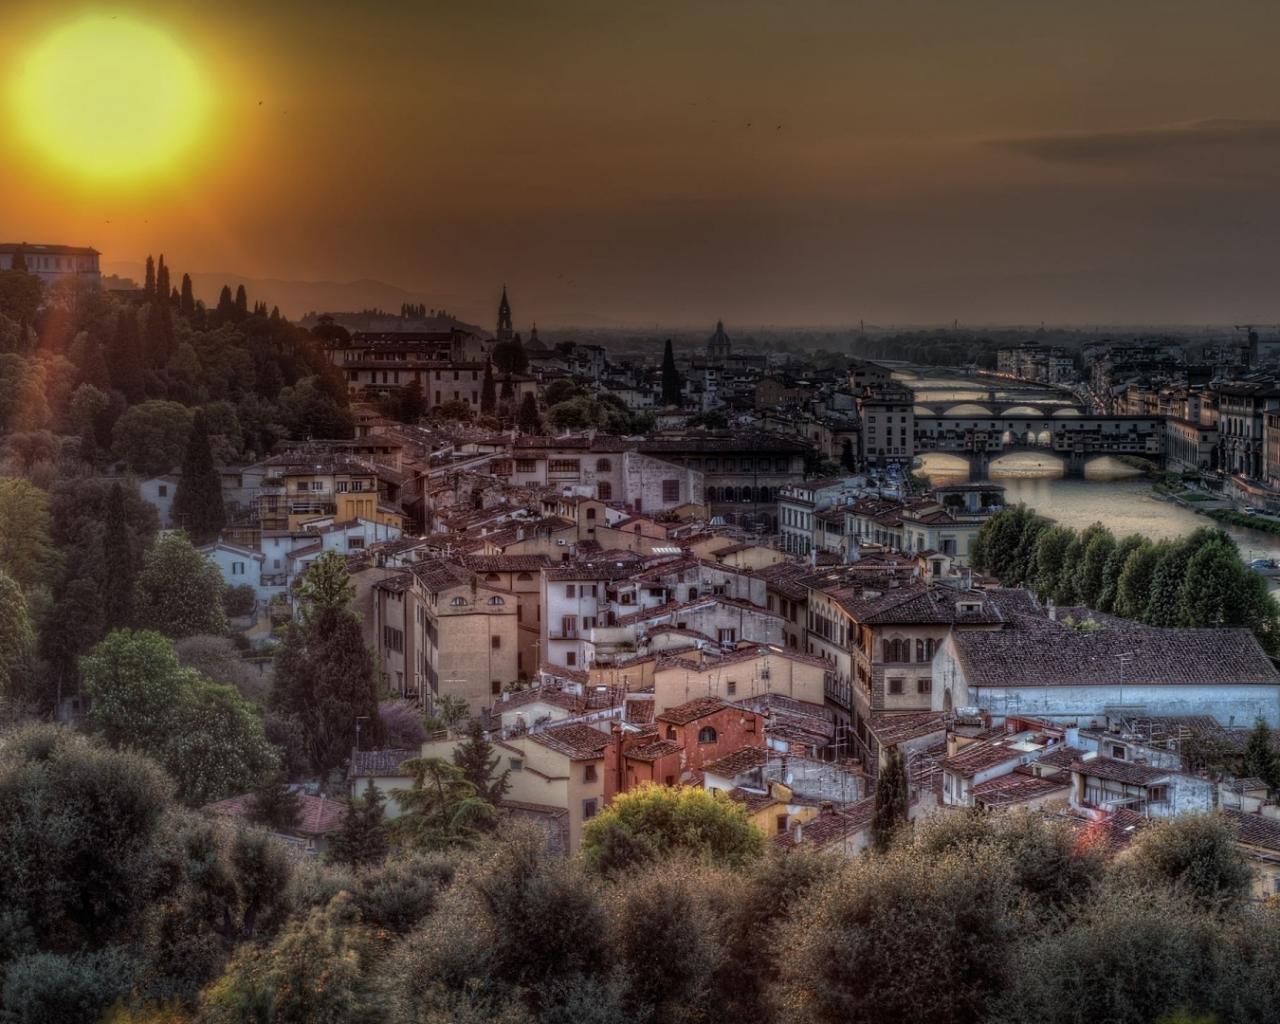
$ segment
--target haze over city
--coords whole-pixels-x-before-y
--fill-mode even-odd
[[[101,250],[105,269],[137,273],[141,252],[158,251],[191,270],[261,280],[387,282],[412,298],[486,323],[495,287],[507,281],[538,323],[583,325],[822,324],[1234,323],[1266,320],[1277,280],[1269,242],[1280,222],[1273,181],[1280,166],[1280,71],[1269,50],[1280,23],[1275,4],[1169,2],[1033,4],[1015,2],[602,4],[556,0],[547,4],[373,5],[352,28],[348,3],[128,4],[123,16],[159,20],[210,89],[194,147],[163,174],[108,182],[55,167],[2,128],[8,154],[0,220],[15,239],[63,238]],[[67,19],[69,9],[9,0],[0,59],[12,69],[35,40]]]

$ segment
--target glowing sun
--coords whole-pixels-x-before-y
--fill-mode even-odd
[[[158,28],[126,17],[94,14],[58,27],[34,44],[19,61],[11,94],[20,135],[50,160],[73,174],[96,179],[137,180],[169,169],[201,135],[210,99],[208,83],[198,63],[170,36]]]

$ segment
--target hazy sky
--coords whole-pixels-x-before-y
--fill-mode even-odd
[[[22,156],[3,160],[0,235],[95,245],[110,263],[163,250],[175,268],[287,279],[387,281],[487,325],[502,281],[510,287],[519,328],[540,324],[809,324],[963,322],[1280,322],[1276,244],[1280,226],[1280,3],[1251,2],[973,0],[641,2],[225,2],[104,5],[167,26],[203,65],[218,93],[205,145],[174,180],[108,187],[70,183]],[[0,69],[77,6],[0,3],[10,25],[0,39]]]

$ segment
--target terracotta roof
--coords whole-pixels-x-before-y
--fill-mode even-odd
[[[639,724],[652,723],[654,719],[655,703],[652,699],[626,699],[624,703],[624,717],[627,722],[633,724]]]
[[[997,741],[972,743],[959,749],[955,755],[947,758],[943,763],[943,767],[946,771],[964,778],[970,778],[978,773],[1005,763],[1022,760],[1028,753],[1003,744]]]
[[[1280,852],[1280,821],[1258,814],[1248,813],[1227,809],[1222,812],[1236,834],[1238,842],[1267,850]]]
[[[559,726],[529,734],[530,739],[542,745],[566,755],[573,760],[593,760],[602,756],[604,748],[610,744],[611,738],[609,734],[588,725],[575,723]]]
[[[685,725],[714,713],[729,705],[719,697],[709,696],[695,699],[670,708],[656,716],[657,720],[678,725]]]
[[[946,716],[943,712],[924,711],[904,714],[882,713],[872,713],[869,719],[869,729],[881,746],[888,747],[937,732],[945,732],[947,727]]]
[[[625,750],[625,756],[629,758],[652,761],[668,755],[680,753],[684,748],[675,741],[663,739],[656,739],[646,744]]]
[[[486,555],[472,554],[463,556],[462,561],[466,567],[478,573],[499,572],[523,572],[538,573],[542,568],[554,564],[547,555]]]
[[[766,764],[768,756],[767,749],[761,746],[745,746],[702,766],[704,773],[728,778],[732,778]]]
[[[474,573],[460,565],[439,559],[427,559],[412,564],[410,570],[430,591],[438,593],[453,587],[471,584],[475,579]]]
[[[1023,765],[1008,773],[975,786],[972,791],[975,801],[989,807],[1002,807],[1037,799],[1070,790],[1070,782],[1062,776],[1042,778],[1034,775]]]
[[[1146,765],[1105,757],[1098,757],[1087,761],[1075,761],[1070,766],[1070,770],[1090,777],[1113,781],[1132,786],[1146,786],[1176,773],[1169,769],[1159,769]]]
[[[987,591],[964,591],[938,584],[915,583],[865,595],[866,589],[856,586],[830,594],[856,622],[869,625],[911,624],[924,623],[995,624],[1003,622],[1005,617]],[[962,611],[958,606],[962,603],[979,605],[975,611]]]
[[[1057,768],[1067,768],[1084,755],[1085,751],[1079,748],[1069,745],[1059,745],[1037,759],[1036,764]]]
[[[796,828],[773,838],[773,843],[782,850],[794,849],[800,846],[820,848],[869,827],[874,813],[875,797],[871,796],[845,808],[824,812],[799,826],[801,838],[796,842]]]

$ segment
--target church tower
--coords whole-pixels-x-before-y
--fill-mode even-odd
[[[708,339],[706,356],[708,364],[722,366],[728,362],[731,354],[731,342],[729,337],[726,333],[722,321],[718,321],[715,333]]]
[[[511,307],[508,298],[506,288],[504,284],[498,310],[496,337],[499,342],[511,340],[513,336],[513,331]]]

